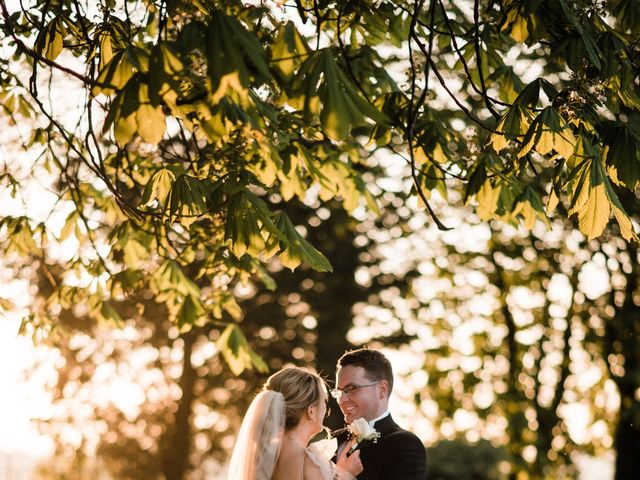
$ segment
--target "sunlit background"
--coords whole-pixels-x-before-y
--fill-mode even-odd
[[[378,223],[362,213],[351,241],[360,248],[362,263],[348,280],[365,294],[352,307],[353,325],[346,324],[346,339],[352,344],[382,348],[392,361],[398,380],[390,406],[396,418],[431,446],[444,439],[465,439],[472,444],[484,439],[498,446],[508,441],[514,426],[509,423],[509,412],[495,408],[508,390],[509,361],[498,352],[508,333],[499,316],[501,291],[490,283],[492,270],[485,255],[490,241],[500,238],[506,244],[528,240],[523,232],[504,226],[493,232],[488,225],[453,212],[448,218],[454,231],[443,233],[426,224],[426,218],[409,202]],[[12,300],[17,310],[11,316],[3,315],[0,332],[1,389],[0,404],[0,479],[31,479],[42,465],[51,465],[73,451],[88,454],[78,468],[107,475],[99,463],[93,464],[90,456],[110,445],[117,451],[134,440],[141,452],[157,450],[163,413],[181,394],[176,382],[180,380],[185,346],[176,327],[166,326],[169,344],[154,344],[152,326],[132,320],[120,328],[98,325],[87,331],[77,324],[64,344],[34,345],[31,337],[18,335],[23,306],[33,300],[28,279],[12,278],[12,269],[1,270],[2,296]],[[569,259],[566,273],[549,274],[545,292],[525,283],[511,288],[506,298],[518,329],[516,341],[525,348],[533,347],[546,336],[543,359],[535,348],[524,354],[519,381],[539,390],[536,402],[543,407],[552,401],[563,344],[559,339],[567,328],[566,313],[586,298],[597,299],[610,289],[610,279],[602,255],[582,256],[578,273]],[[570,374],[560,412],[569,434],[557,436],[556,450],[565,452],[567,438],[576,445],[593,445],[596,458],[583,453],[571,454],[582,479],[612,479],[612,438],[608,421],[615,417],[619,401],[614,383],[607,379],[602,366],[583,349],[584,327],[573,324]],[[204,457],[193,478],[223,478],[224,466],[242,410],[265,376],[243,375],[235,381],[227,372],[221,384],[199,388],[203,398],[193,406],[194,446]],[[265,322],[254,333],[258,348],[273,369],[279,368],[290,352],[292,363],[314,366],[325,347],[312,306],[294,291],[286,294],[287,281],[277,302],[285,313],[284,330]],[[191,364],[203,380],[226,369],[212,341],[220,332],[213,329],[190,345]],[[548,231],[542,226],[534,232],[545,237],[548,247],[579,251],[580,236],[565,239],[560,225]],[[235,293],[246,301],[247,322],[251,322],[269,300],[254,287],[242,287]],[[534,263],[548,261],[530,253],[530,267],[521,259],[501,258],[504,268],[513,272],[540,267]],[[543,332],[534,318],[543,308],[551,317],[550,332]],[[306,278],[301,281],[301,291],[324,291],[324,283]],[[537,431],[534,403],[524,416],[531,432]],[[242,402],[231,414],[225,412],[225,404],[242,392]],[[397,224],[404,217],[418,233],[406,236]],[[534,463],[537,453],[533,445],[522,450],[523,460]],[[47,206],[46,191],[34,186],[33,195],[46,199],[28,205]],[[6,196],[1,203],[17,210],[25,206]],[[405,187],[390,180],[382,187],[401,192]],[[213,448],[210,436],[217,436],[218,455],[203,454]],[[73,254],[73,244],[60,248],[55,255]],[[366,291],[382,279],[382,288],[367,296]],[[323,373],[331,379],[333,372],[325,363]],[[272,268],[274,274],[283,270],[276,262]],[[395,284],[409,275],[411,282]],[[129,438],[124,443],[116,432]]]
[[[495,463],[501,475],[509,474],[512,462],[533,466],[542,456],[558,468],[550,478],[570,478],[576,465],[580,480],[613,479],[613,436],[620,400],[604,358],[624,373],[624,356],[603,352],[604,323],[613,313],[608,293],[624,285],[631,260],[615,237],[592,243],[560,220],[548,226],[538,222],[531,234],[514,226],[489,223],[466,210],[443,206],[441,215],[453,230],[440,233],[414,200],[407,200],[410,187],[405,166],[382,154],[374,160],[386,175],[373,187],[385,209],[380,219],[357,209],[354,220],[338,210],[321,207],[315,191],[293,214],[298,224],[308,225],[306,234],[332,261],[336,274],[318,274],[307,269],[291,274],[275,260],[267,267],[279,286],[273,293],[254,283],[238,286],[235,293],[244,312],[243,328],[272,372],[288,363],[315,367],[331,381],[336,358],[347,348],[366,345],[384,350],[394,365],[397,381],[390,407],[397,422],[416,433],[428,446],[479,446],[485,450],[467,450],[471,462],[473,451]],[[158,478],[163,450],[185,446],[165,443],[185,391],[193,391],[185,442],[191,445],[189,479],[221,479],[244,409],[267,375],[253,371],[234,377],[215,346],[223,328],[215,323],[184,333],[166,320],[166,312],[142,291],[136,305],[123,304],[123,325],[101,324],[86,317],[86,306],[76,305],[62,311],[58,329],[20,329],[29,302],[42,302],[48,278],[40,263],[11,267],[12,255],[0,259],[0,297],[13,302],[12,314],[0,311],[0,480],[75,478],[117,479],[148,472],[148,478]],[[23,196],[16,198],[0,189],[0,204],[5,215],[25,215],[48,224],[61,235],[71,208],[58,198],[46,170],[27,171],[36,152],[19,149],[26,132],[18,125],[0,126],[0,162],[14,166],[14,175],[31,183]],[[72,257],[79,248],[72,235],[67,241],[50,240],[47,262]],[[50,100],[64,105],[70,124],[85,100],[66,95]],[[101,279],[77,278],[74,272],[53,272],[75,282],[101,284]],[[537,441],[545,435],[553,448],[539,452]],[[335,412],[328,422],[337,427],[341,420]],[[446,450],[429,458],[447,461]]]

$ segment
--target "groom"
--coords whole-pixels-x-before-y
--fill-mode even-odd
[[[361,440],[357,447],[360,451],[360,458],[365,470],[356,478],[360,480],[426,480],[426,455],[424,445],[416,435],[399,427],[393,420],[388,410],[388,401],[393,385],[393,375],[390,361],[379,351],[364,348],[345,353],[337,362],[337,375],[336,388],[331,392],[338,403],[348,425],[360,418],[365,419],[379,434],[379,439]],[[339,445],[338,455],[348,446],[349,431],[345,428],[337,437]]]

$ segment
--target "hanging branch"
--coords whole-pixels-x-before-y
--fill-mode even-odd
[[[342,54],[349,75],[356,86],[368,103],[372,104],[371,100],[368,94],[364,89],[354,73],[349,56],[348,58],[346,47],[342,39],[341,22],[343,12],[344,4],[342,4],[338,9],[337,26],[336,30],[336,34],[338,41],[340,50]]]
[[[15,33],[6,4],[5,0],[0,0],[0,6],[4,20],[4,24],[9,35],[13,40],[20,51],[37,62],[41,62],[49,66],[74,77],[78,79],[86,85],[91,86],[99,86],[105,88],[114,88],[114,86],[103,82],[96,81],[56,62],[48,59],[27,46],[23,41],[19,39]]]
[[[500,118],[500,114],[496,112],[491,103],[490,98],[487,92],[484,76],[481,57],[480,38],[480,34],[479,27],[480,29],[479,12],[479,0],[474,0],[474,45],[476,57],[476,63],[482,91],[481,95],[489,112],[497,119]]]
[[[407,125],[407,139],[410,157],[410,164],[411,174],[415,188],[419,196],[425,205],[431,217],[436,224],[439,230],[451,230],[451,228],[443,224],[438,218],[423,190],[418,175],[414,152],[414,130],[420,107],[424,102],[428,91],[429,73],[429,64],[425,64],[425,85],[417,102],[415,101],[417,73],[411,45],[411,39],[416,37],[415,30],[417,20],[425,0],[418,0],[412,18],[409,30],[409,40],[408,44],[411,73],[411,96],[409,105]],[[433,26],[435,21],[435,1],[432,1],[430,8],[431,18],[431,27],[429,41],[429,50],[428,55],[430,56],[433,44],[434,36]]]
[[[485,99],[485,102],[489,102],[506,107],[511,107],[511,104],[503,102],[488,95],[486,89],[480,89],[473,80],[473,78],[467,62],[457,42],[455,33],[454,31],[442,0],[438,0],[443,18],[450,34],[453,47],[457,54],[469,83],[474,91]],[[491,105],[489,105],[490,112],[492,108]]]

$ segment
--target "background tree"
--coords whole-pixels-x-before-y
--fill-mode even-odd
[[[421,415],[435,424],[434,436],[453,440],[463,435],[473,443],[481,438],[505,447],[511,462],[511,475],[533,478],[575,474],[576,453],[599,455],[612,446],[617,453],[616,478],[630,478],[630,469],[637,467],[635,456],[625,453],[639,435],[632,418],[635,411],[634,402],[623,398],[638,387],[627,373],[634,370],[638,342],[632,314],[622,314],[625,309],[637,310],[637,273],[631,265],[638,262],[637,249],[621,240],[615,231],[598,241],[588,241],[570,225],[556,222],[549,233],[541,223],[528,233],[509,228],[492,229],[469,214],[456,230],[439,235],[433,228],[403,236],[398,226],[395,237],[388,234],[387,221],[392,215],[383,215],[380,225],[364,225],[363,233],[373,240],[367,251],[377,260],[359,276],[365,283],[385,276],[388,287],[355,309],[354,327],[350,333],[360,343],[374,342],[381,347],[394,345],[414,360],[403,373],[413,386],[405,394],[405,404],[414,404],[413,425],[419,424]],[[418,214],[408,216],[413,225],[425,220]],[[616,354],[606,349],[615,344]]]
[[[560,411],[571,372],[572,341],[593,330],[599,338],[598,318],[606,318],[607,341],[592,348],[593,359],[603,358],[620,390],[623,409],[617,440],[622,452],[638,438],[634,425],[635,338],[630,336],[635,300],[634,248],[612,239],[636,240],[633,208],[637,204],[639,79],[638,1],[596,2],[398,2],[378,1],[269,3],[215,2],[90,2],[46,0],[12,6],[1,0],[3,38],[0,71],[3,120],[20,129],[29,169],[3,158],[2,186],[30,207],[34,202],[25,189],[35,177],[51,177],[50,215],[10,214],[0,220],[0,236],[7,260],[29,276],[36,258],[51,287],[45,302],[35,303],[23,332],[60,328],[62,311],[94,321],[124,321],[118,306],[136,302],[138,292],[149,292],[175,327],[184,351],[209,329],[220,330],[215,343],[234,374],[253,366],[264,374],[268,365],[254,350],[270,329],[252,328],[237,301],[248,288],[272,290],[279,263],[289,269],[305,264],[320,272],[332,269],[329,260],[309,243],[317,226],[294,213],[301,203],[319,211],[338,202],[361,220],[363,204],[375,213],[389,198],[380,187],[395,179],[406,198],[418,198],[430,217],[419,217],[409,208],[381,216],[379,238],[369,237],[365,227],[352,226],[358,248],[394,239],[390,245],[412,245],[405,231],[426,231],[426,219],[443,229],[454,226],[464,232],[457,207],[469,203],[481,221],[535,227],[538,219],[551,225],[551,233],[534,232],[537,240],[518,235],[496,240],[483,251],[438,247],[441,256],[414,269],[410,260],[389,265],[366,250],[355,265],[347,250],[334,252],[363,288],[381,287],[362,300],[360,287],[345,288],[354,304],[355,326],[347,338],[354,344],[368,340],[370,313],[392,309],[373,322],[397,344],[420,345],[425,310],[414,289],[432,269],[458,264],[486,270],[479,284],[451,271],[435,282],[452,287],[432,308],[458,311],[455,322],[473,312],[467,295],[479,285],[492,286],[494,308],[482,321],[501,324],[495,337],[478,334],[480,358],[497,358],[498,416],[523,427],[521,437],[512,438],[514,458],[525,458],[515,470],[533,469],[534,476],[565,463],[559,452],[571,452]],[[607,300],[593,301],[580,286],[579,275],[606,228],[603,250],[617,279]],[[443,386],[441,430],[447,431],[455,400],[469,402],[469,395],[454,384],[462,379],[475,389],[478,382],[463,367],[448,370],[434,358],[435,368],[426,369]],[[577,217],[577,227],[587,239],[569,232],[566,246],[555,238],[550,218]],[[553,278],[565,279],[574,295],[566,304],[541,291]],[[317,328],[343,334],[317,297],[317,305],[299,309],[317,308]],[[527,309],[510,301],[523,289],[542,302]],[[292,306],[304,297],[293,282],[282,304]],[[446,338],[456,327],[440,319],[431,326]],[[618,456],[620,476],[634,463],[629,453]],[[350,284],[336,276],[328,291]],[[494,223],[495,238],[506,234]],[[63,242],[77,242],[71,254]],[[388,167],[380,177],[379,161]],[[618,227],[608,225],[612,212]],[[346,301],[337,318],[347,313]],[[305,360],[305,348],[295,353]]]
[[[507,478],[506,475],[500,473],[499,463],[507,458],[504,452],[485,440],[472,445],[462,441],[449,441],[445,440],[427,449],[427,456],[429,460],[427,466],[427,479],[432,480],[478,480],[501,479]],[[464,462],[459,461],[464,458]]]
[[[170,320],[163,304],[157,301],[149,291],[140,291],[125,302],[113,302],[113,308],[122,322],[118,330],[86,315],[86,310],[70,308],[59,313],[57,328],[44,343],[55,353],[33,367],[27,375],[41,377],[53,372],[52,401],[54,414],[40,423],[40,430],[56,440],[55,461],[46,460],[40,470],[39,478],[81,478],[103,468],[115,478],[150,479],[209,478],[219,472],[227,459],[242,417],[253,395],[266,377],[265,373],[246,371],[239,377],[224,366],[218,346],[226,328],[225,322],[214,322],[182,332]],[[277,262],[269,264],[269,274],[280,285],[276,292],[258,283],[241,287],[236,294],[244,314],[243,328],[257,353],[265,359],[271,372],[291,362],[316,368],[332,380],[337,357],[347,348],[346,333],[351,325],[350,311],[354,301],[366,299],[367,292],[352,281],[359,256],[353,241],[355,220],[337,210],[317,224],[313,237],[337,267],[333,275],[302,267],[292,273]],[[46,272],[40,270],[38,299],[46,299],[53,290],[50,276],[57,277],[63,272],[58,267]],[[317,222],[305,217],[328,214],[299,204],[292,217]]]

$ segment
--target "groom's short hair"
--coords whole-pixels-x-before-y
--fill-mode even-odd
[[[379,351],[367,348],[359,349],[345,352],[339,359],[337,363],[339,369],[348,365],[356,367],[361,367],[365,370],[367,378],[373,381],[377,381],[386,380],[388,384],[388,395],[390,395],[393,387],[393,374],[391,364],[384,354]]]

